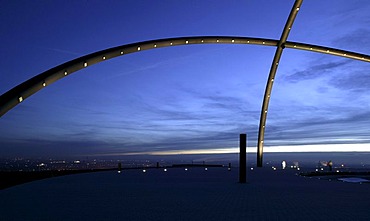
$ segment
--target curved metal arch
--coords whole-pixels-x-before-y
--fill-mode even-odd
[[[155,49],[164,47],[195,44],[246,44],[270,46],[277,46],[278,41],[270,39],[248,37],[226,36],[201,36],[197,37],[184,37],[160,39],[134,43],[119,46],[95,52],[64,63],[35,76],[13,88],[0,96],[0,117],[27,98],[47,86],[77,71],[97,63],[105,61],[119,56],[151,49]]]
[[[257,151],[257,167],[262,167],[263,148],[265,128],[267,116],[268,108],[274,80],[282,53],[290,31],[303,0],[296,0],[291,10],[288,18],[279,41],[270,70],[269,75],[266,86],[263,102],[261,110],[259,130],[258,136]]]
[[[147,41],[134,43],[111,48],[95,52],[70,61],[50,69],[40,74],[35,76],[13,88],[0,96],[0,117],[2,116],[25,99],[47,86],[79,70],[100,62],[124,55],[145,50],[171,46],[194,44],[226,44],[248,44],[268,46],[278,46],[279,40],[259,38],[232,36],[200,36],[198,37],[184,37],[161,39]],[[304,50],[321,53],[339,56],[367,62],[370,62],[370,56],[363,54],[337,49],[327,47],[287,41],[282,47]]]

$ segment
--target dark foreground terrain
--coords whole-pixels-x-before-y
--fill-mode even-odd
[[[49,171],[16,171],[6,172],[0,171],[0,190],[11,187],[17,185],[38,180],[54,177],[62,176],[66,175],[84,173],[97,172],[113,170],[115,169],[95,169],[93,170],[71,170]]]

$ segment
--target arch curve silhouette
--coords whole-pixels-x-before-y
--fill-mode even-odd
[[[68,76],[73,73],[90,66],[119,56],[151,49],[183,45],[200,44],[237,44],[269,46],[277,47],[277,52],[279,51],[280,55],[283,48],[287,48],[303,50],[348,58],[366,62],[370,62],[370,56],[364,54],[316,45],[307,44],[296,42],[285,41],[271,39],[234,36],[193,36],[189,37],[184,37],[160,39],[134,43],[119,46],[102,50],[83,56],[54,67],[27,80],[11,89],[0,96],[0,118],[13,108],[35,93],[42,89],[63,78]],[[263,144],[265,125],[267,114],[268,103],[270,99],[272,85],[269,80],[274,77],[277,69],[277,62],[274,70],[275,58],[272,65],[264,97],[263,104],[261,111],[261,115],[258,140],[258,147],[257,160],[260,166],[262,166]]]
[[[146,50],[173,46],[197,44],[246,44],[266,46],[273,46],[278,47],[279,41],[272,39],[232,36],[202,36],[196,37],[184,37],[160,39],[134,43],[119,46],[95,52],[72,60],[52,68],[33,77],[14,87],[0,96],[0,117],[32,95],[42,89],[63,78],[68,76],[73,73],[90,66],[116,57]],[[370,62],[370,56],[363,54],[327,47],[296,42],[285,41],[284,48],[289,48],[334,55],[366,62]]]

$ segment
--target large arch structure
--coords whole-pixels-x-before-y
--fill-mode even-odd
[[[271,65],[263,100],[262,105],[260,117],[259,131],[258,135],[257,152],[257,167],[262,167],[263,152],[265,127],[267,118],[267,114],[274,80],[283,50],[285,47],[286,42],[291,29],[297,14],[299,10],[303,0],[296,0],[291,10],[286,23],[282,32],[280,39],[276,48],[275,54]]]
[[[280,47],[303,50],[339,56],[366,62],[370,62],[370,56],[363,54],[322,46],[286,41],[283,45],[279,45],[279,40],[259,38],[232,36],[200,36],[198,37],[184,37],[160,39],[134,43],[106,49],[89,54],[67,62],[50,69],[29,79],[6,92],[0,96],[0,117],[32,95],[55,82],[71,74],[87,67],[119,56],[151,49],[174,46],[196,44],[245,44]]]
[[[40,90],[63,78],[68,76],[73,73],[92,65],[120,56],[141,51],[166,47],[195,44],[237,44],[269,46],[277,47],[280,52],[284,48],[298,49],[343,57],[366,62],[370,62],[370,56],[364,54],[327,47],[296,42],[284,41],[271,39],[233,36],[199,36],[197,37],[184,37],[160,39],[134,43],[119,46],[95,52],[64,63],[35,76],[13,88],[0,96],[0,117],[29,97]],[[260,125],[258,140],[258,148],[257,159],[262,167],[263,141],[268,104],[270,98],[273,80],[277,69],[276,54],[275,55],[266,88],[261,114]]]

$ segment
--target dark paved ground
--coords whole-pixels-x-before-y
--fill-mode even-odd
[[[303,177],[295,175],[295,170],[280,170],[274,171],[269,168],[257,169],[248,172],[248,183],[244,184],[237,183],[238,170],[229,172],[224,168],[208,168],[208,172],[201,168],[192,168],[186,171],[182,168],[175,168],[165,172],[161,169],[151,169],[144,173],[139,170],[124,171],[121,175],[116,172],[103,172],[73,175],[53,178],[20,185],[0,191],[0,208],[1,220],[370,220],[370,184],[348,183],[333,180]]]

